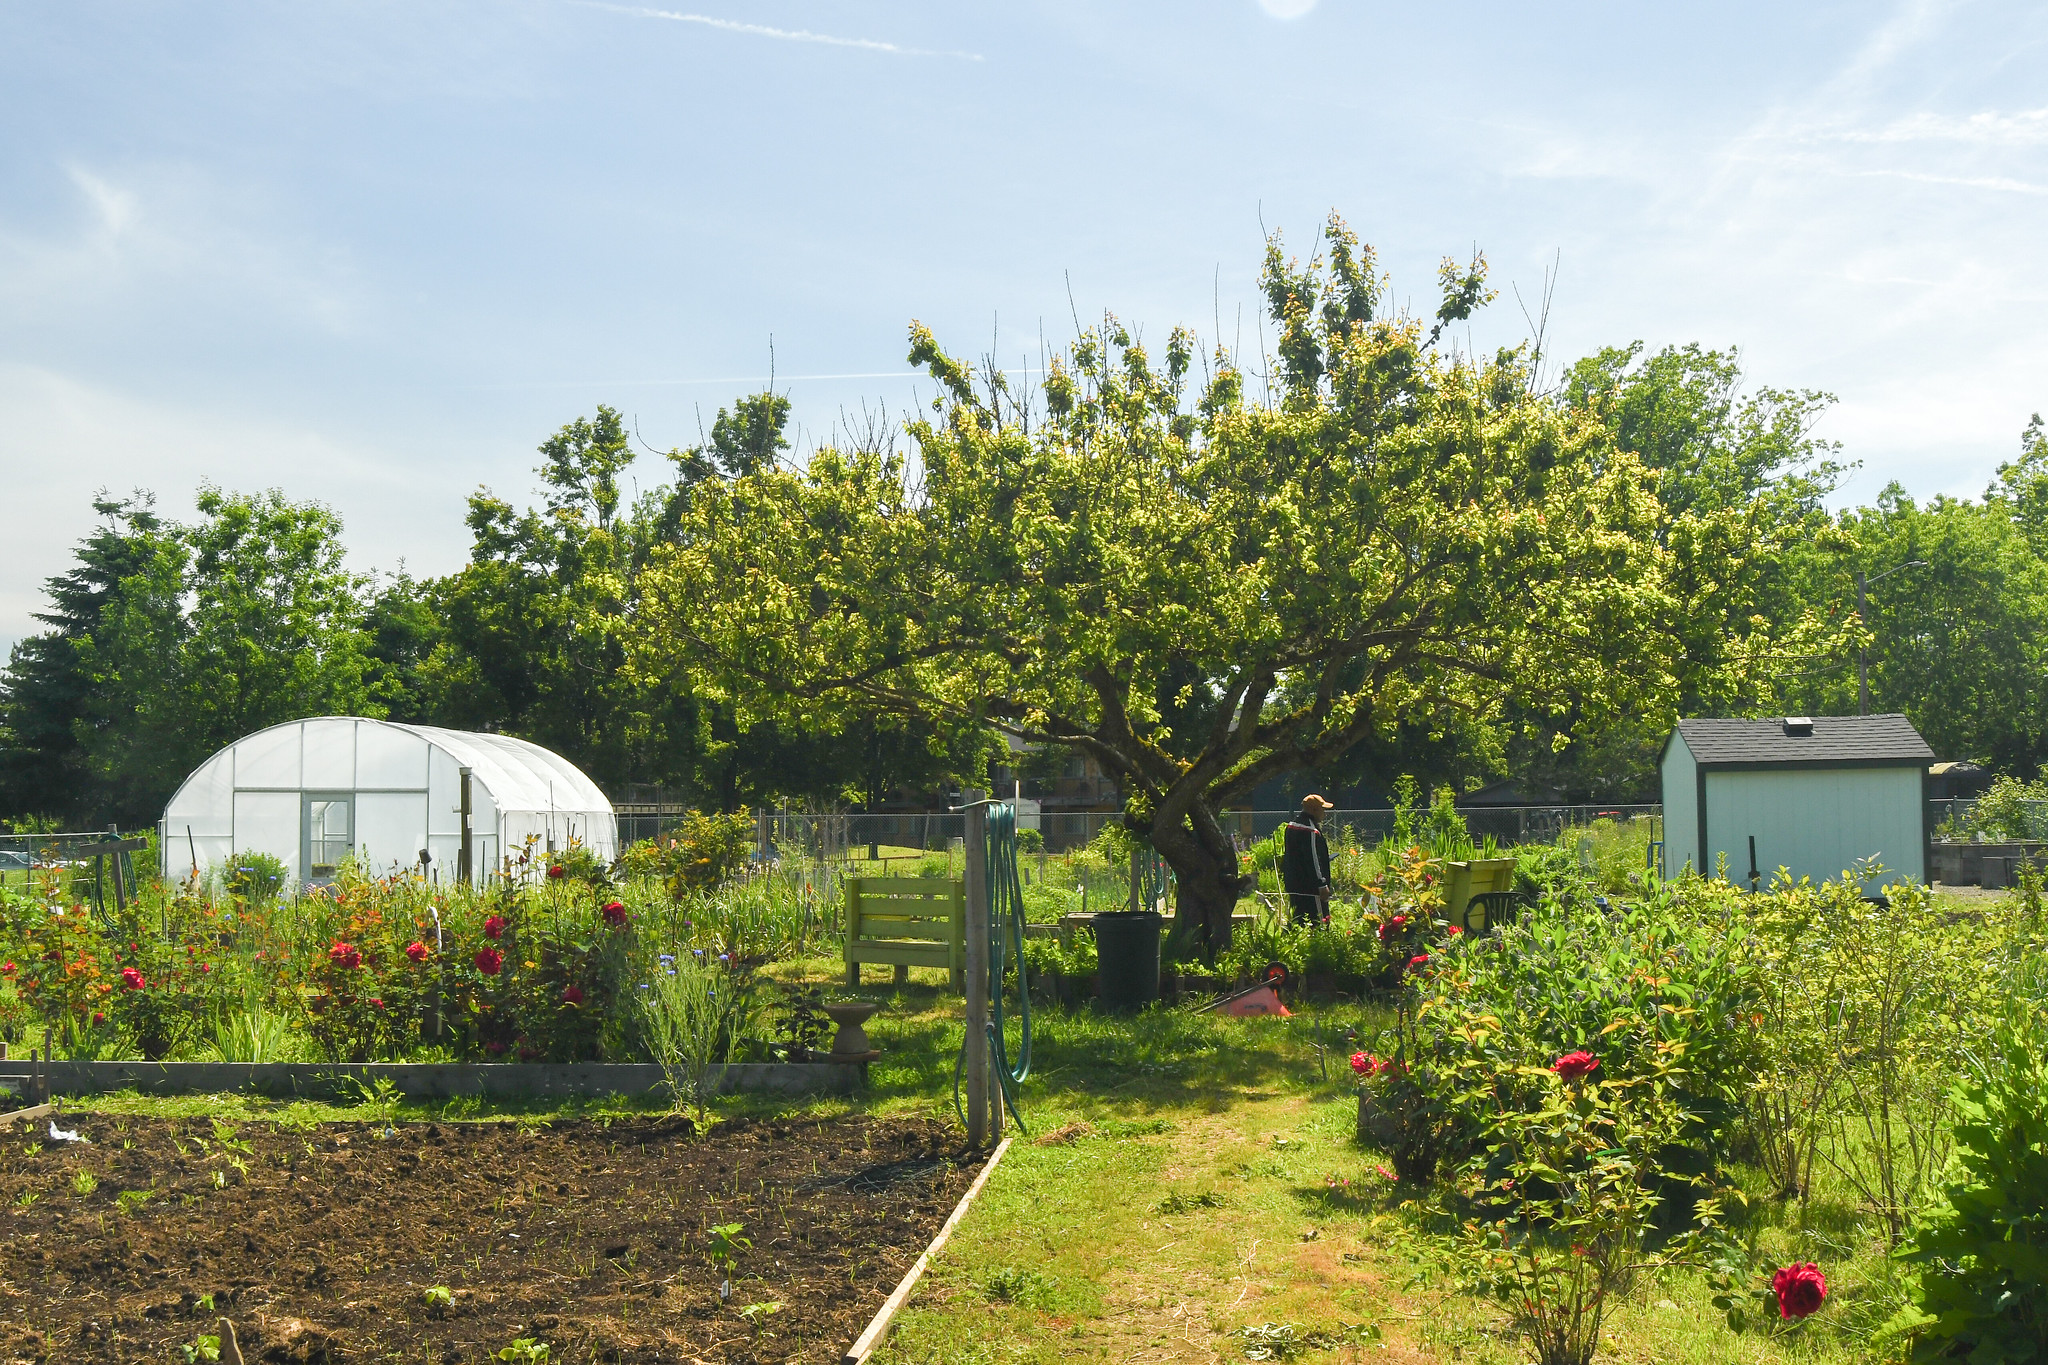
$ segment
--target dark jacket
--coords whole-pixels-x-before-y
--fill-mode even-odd
[[[1284,891],[1290,894],[1315,894],[1331,887],[1331,865],[1329,848],[1321,830],[1298,820],[1284,825],[1284,841],[1279,869]]]

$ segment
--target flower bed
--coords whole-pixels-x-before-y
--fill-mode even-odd
[[[74,900],[60,873],[50,872],[27,891],[0,890],[0,1038],[37,1045],[51,1029],[59,1057],[294,1062],[334,1061],[639,1062],[659,1060],[649,1015],[662,1004],[654,983],[688,975],[720,1002],[713,1027],[718,1060],[793,1061],[820,1041],[821,1021],[805,1004],[760,980],[760,965],[804,951],[823,931],[822,909],[802,886],[764,880],[705,892],[647,877],[620,879],[573,851],[482,891],[431,885],[414,876],[370,880],[345,871],[333,887],[292,900],[193,886],[151,889],[121,912],[96,911]]]

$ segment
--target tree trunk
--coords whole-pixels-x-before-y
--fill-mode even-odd
[[[1240,896],[1250,882],[1239,873],[1236,849],[1211,810],[1198,801],[1184,823],[1176,825],[1157,817],[1146,834],[1153,846],[1174,870],[1176,880],[1175,935],[1195,947],[1211,962],[1231,944],[1231,918]]]

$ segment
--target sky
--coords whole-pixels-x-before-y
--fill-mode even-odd
[[[1156,334],[1182,322],[1257,359],[1257,267],[1268,230],[1305,255],[1333,209],[1379,251],[1396,299],[1432,310],[1436,261],[1484,249],[1501,296],[1464,339],[1483,348],[1527,337],[1549,280],[1548,346],[1563,358],[1630,341],[1740,348],[1752,383],[1836,394],[1820,432],[1860,465],[1839,496],[1866,503],[1895,479],[1915,496],[1979,495],[2048,391],[2048,7],[2024,3],[1400,4],[1368,0],[1015,0],[1003,6],[688,0],[695,8],[553,0],[0,0],[0,644],[32,631],[43,587],[93,525],[94,490],[146,488],[182,517],[201,483],[323,501],[340,513],[357,568],[445,573],[466,558],[465,497],[480,486],[526,501],[541,440],[602,402],[625,413],[650,451],[695,443],[719,407],[776,377],[808,447],[860,410],[897,416],[932,393],[905,361],[907,326],[923,320],[954,353],[1023,366],[1106,308]],[[648,453],[633,468],[643,487],[662,481],[667,463]]]

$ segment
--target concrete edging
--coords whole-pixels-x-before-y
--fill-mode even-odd
[[[80,1095],[130,1089],[156,1095],[219,1093],[246,1089],[273,1095],[322,1096],[354,1091],[353,1081],[373,1088],[382,1080],[406,1098],[436,1099],[470,1096],[497,1098],[567,1098],[615,1095],[638,1097],[667,1089],[660,1067],[652,1064],[552,1063],[282,1063],[260,1064],[59,1060],[39,1064],[47,1093]],[[751,1092],[792,1095],[855,1093],[864,1084],[866,1067],[831,1063],[751,1063],[726,1067],[720,1093]],[[0,1062],[0,1079],[22,1085],[29,1077]]]

